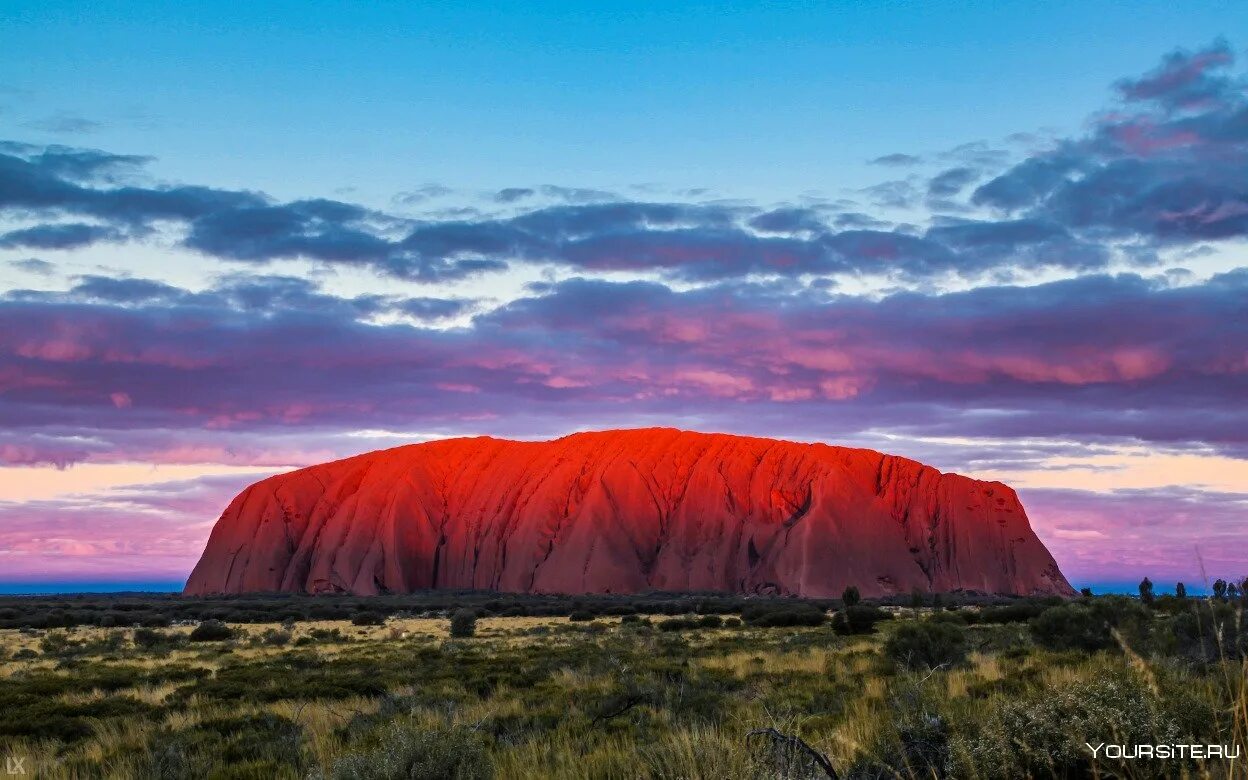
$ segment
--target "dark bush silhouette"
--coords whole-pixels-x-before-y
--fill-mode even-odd
[[[978,617],[978,623],[1003,623],[1026,622],[1036,617],[1051,605],[1042,602],[1032,601],[1021,601],[998,607],[989,607],[981,610]]]
[[[1062,606],[1048,608],[1038,616],[1031,620],[1029,627],[1032,638],[1039,646],[1052,650],[1078,650],[1093,651],[1109,647],[1114,644],[1109,621],[1095,610],[1079,604],[1070,604]]]
[[[1140,601],[1146,605],[1152,605],[1155,599],[1154,592],[1154,586],[1150,579],[1146,577],[1140,583],[1139,587]]]
[[[1189,602],[1190,608],[1177,614],[1166,623],[1167,634],[1163,639],[1163,648],[1169,654],[1180,656],[1196,662],[1209,663],[1225,659],[1234,660],[1248,656],[1248,617],[1234,605],[1213,601],[1193,601]]]
[[[384,625],[386,621],[386,616],[378,612],[370,610],[366,610],[354,614],[351,621],[353,625],[360,626],[377,626]]]
[[[876,623],[892,618],[890,614],[876,607],[859,605],[837,612],[832,619],[832,628],[837,634],[849,635],[873,633]]]
[[[148,628],[137,628],[133,634],[133,640],[136,646],[142,649],[151,651],[170,647],[177,644],[178,637],[165,632]]]
[[[452,615],[450,623],[450,635],[455,638],[469,638],[475,635],[476,623],[477,618],[475,610],[465,609],[459,609]]]
[[[845,607],[850,607],[858,605],[861,601],[859,589],[855,586],[851,585],[846,588],[842,595],[842,601]]]
[[[885,643],[885,653],[896,662],[911,669],[930,669],[962,663],[967,653],[966,630],[960,624],[946,620],[929,620],[920,622],[907,622],[898,627]]]
[[[818,607],[808,603],[797,602],[793,603],[751,605],[742,610],[742,619],[751,626],[762,627],[816,626],[825,622],[827,618],[826,612]]]
[[[234,631],[229,626],[218,620],[210,619],[202,622],[190,633],[189,638],[191,642],[220,641],[228,640],[234,637]]]

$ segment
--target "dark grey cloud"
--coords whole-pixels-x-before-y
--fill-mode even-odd
[[[0,154],[0,211],[19,213],[70,214],[89,216],[129,226],[139,225],[156,220],[190,220],[228,208],[262,204],[264,199],[255,193],[237,192],[194,186],[163,187],[151,188],[132,185],[105,187],[86,186],[88,182],[98,182],[119,166],[133,164],[133,158],[92,151],[63,150],[55,147],[31,154]]]
[[[815,209],[796,207],[784,207],[761,213],[749,219],[749,226],[755,230],[768,233],[823,233],[828,231],[828,225],[819,211]]]
[[[965,187],[979,178],[980,174],[976,169],[963,166],[948,169],[935,176],[929,181],[927,190],[929,198],[947,198],[959,194]]]
[[[1198,110],[1236,100],[1235,90],[1243,86],[1234,82],[1223,74],[1223,69],[1233,64],[1235,57],[1226,40],[1218,40],[1208,47],[1195,53],[1179,50],[1168,54],[1156,69],[1138,79],[1122,79],[1115,85],[1126,102],[1156,103],[1169,111]]]
[[[475,307],[475,301],[463,299],[452,299],[429,297],[413,297],[400,300],[393,305],[392,309],[413,317],[419,320],[434,321],[451,318],[472,311]]]
[[[80,182],[109,183],[122,176],[136,173],[154,158],[144,156],[117,154],[91,149],[84,149],[55,145],[47,147],[0,140],[0,154],[16,157],[26,162],[35,169],[35,173]],[[49,184],[46,178],[41,183]]]
[[[78,278],[70,292],[71,296],[83,299],[119,304],[130,304],[164,302],[174,302],[185,299],[189,294],[177,287],[164,283],[147,279],[106,277],[97,275],[85,275]]]
[[[77,223],[39,225],[7,232],[0,235],[0,248],[11,249],[18,248],[68,250],[106,241],[121,241],[126,235],[114,227]]]
[[[514,203],[532,197],[536,194],[534,189],[530,188],[516,187],[500,189],[494,196],[494,200],[501,203]]]
[[[915,155],[903,153],[893,153],[875,158],[869,161],[870,164],[895,167],[907,167],[917,165],[922,162],[922,158]]]

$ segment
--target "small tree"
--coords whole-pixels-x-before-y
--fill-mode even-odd
[[[861,599],[859,589],[855,586],[850,584],[844,591],[842,595],[842,601],[846,607],[851,607],[860,603]]]
[[[1185,584],[1182,582],[1178,582],[1176,585],[1175,592],[1176,598],[1181,599],[1185,599],[1187,595]]]
[[[1227,591],[1227,584],[1225,580],[1219,579],[1215,581],[1213,588],[1213,594],[1216,599],[1221,600],[1225,600]]]
[[[1237,600],[1240,596],[1239,586],[1233,581],[1227,584],[1227,598],[1232,601]]]
[[[1090,587],[1082,587],[1080,593],[1085,598],[1093,598],[1093,592]]]
[[[1154,602],[1154,585],[1146,576],[1139,585],[1140,601],[1146,605],[1152,605]]]
[[[465,608],[461,608],[452,615],[450,625],[450,635],[455,638],[469,638],[474,636],[477,617],[475,611]]]

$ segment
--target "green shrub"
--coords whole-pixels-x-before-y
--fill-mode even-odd
[[[1017,623],[1026,622],[1036,617],[1052,605],[1036,601],[1020,601],[997,607],[988,607],[979,611],[978,622],[983,623]]]
[[[751,605],[742,610],[742,619],[754,627],[765,627],[814,626],[822,625],[827,620],[827,614],[823,609],[808,603],[796,602],[791,604],[767,604]]]
[[[1037,689],[1018,697],[993,699],[989,711],[976,712],[953,747],[949,776],[1007,780],[1024,777],[1187,777],[1182,761],[1151,762],[1109,761],[1103,757],[1094,767],[1092,754],[1083,742],[1131,745],[1204,743],[1213,738],[1208,726],[1217,719],[1208,702],[1193,695],[1184,687],[1168,687],[1160,698],[1153,695],[1148,682],[1127,670],[1117,670],[1095,680],[1078,682],[1065,687]]]
[[[260,639],[263,644],[271,646],[284,646],[290,643],[292,636],[290,631],[282,629],[268,629],[261,635]]]
[[[223,780],[255,780],[297,777],[304,761],[301,750],[302,728],[297,724],[273,713],[265,713],[207,720],[181,730],[162,729],[150,742],[148,751],[140,760],[140,776],[147,777]]]
[[[947,608],[947,610],[933,613],[929,619],[928,617],[929,622],[940,622],[953,624],[959,626],[964,626],[968,625],[968,618],[973,614],[952,608]]]
[[[455,638],[469,638],[475,635],[476,621],[477,617],[475,611],[468,609],[459,609],[452,615],[450,623],[450,635]]]
[[[1159,642],[1167,654],[1180,656],[1196,662],[1208,663],[1224,659],[1233,660],[1248,657],[1248,616],[1231,604],[1215,601],[1189,601],[1191,607],[1175,615],[1166,622],[1166,632]]]
[[[896,662],[912,669],[934,669],[939,667],[956,665],[964,661],[967,653],[967,643],[966,630],[959,624],[945,620],[909,621],[899,626],[885,643],[885,653]]]
[[[184,640],[180,635],[149,628],[136,628],[133,633],[133,640],[136,647],[149,652],[167,651],[181,644]]]
[[[1093,651],[1107,648],[1115,644],[1108,619],[1093,609],[1077,603],[1049,608],[1030,621],[1029,627],[1031,635],[1036,644],[1049,650],[1076,650]]]
[[[847,608],[834,614],[832,620],[832,628],[836,633],[844,635],[855,635],[873,633],[876,623],[892,618],[890,614],[876,607],[859,605]]]
[[[336,780],[472,780],[491,777],[493,773],[486,750],[487,744],[484,735],[466,728],[427,729],[406,719],[393,721],[380,733],[375,747],[344,756],[334,763],[330,776]]]
[[[234,630],[219,620],[210,619],[202,622],[190,633],[189,638],[191,642],[222,641],[232,639],[234,635]]]

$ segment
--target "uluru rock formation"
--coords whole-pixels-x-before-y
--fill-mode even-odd
[[[218,521],[184,591],[189,594],[277,591],[370,594],[440,588],[556,593],[704,590],[833,597],[853,583],[867,596],[923,591],[1073,595],[1072,589],[1031,527],[1016,494],[1007,486],[940,472],[914,461],[869,450],[667,429],[584,432],[545,442],[520,442],[485,437],[444,440],[373,452],[264,479],[237,496]]]

